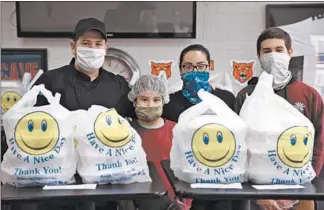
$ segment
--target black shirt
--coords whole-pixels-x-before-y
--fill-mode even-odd
[[[35,85],[44,84],[46,88],[54,94],[58,92],[61,96],[60,104],[71,111],[81,109],[87,110],[89,108],[93,105],[100,105],[109,108],[115,108],[119,114],[125,117],[134,117],[134,108],[131,102],[129,101],[127,96],[130,90],[127,81],[121,76],[109,72],[101,68],[98,77],[93,81],[85,74],[75,69],[74,64],[74,58],[70,63],[70,64],[44,73],[35,83]],[[38,95],[36,106],[40,106],[48,104],[47,100],[43,96]]]
[[[169,103],[164,105],[163,111],[163,115],[162,116],[167,119],[172,121],[177,122],[179,117],[182,112],[194,105],[189,100],[184,97],[181,90],[171,95],[170,96],[170,101]],[[216,96],[222,100],[233,110],[234,110],[235,98],[235,96],[230,92],[229,91],[216,88],[212,92],[212,94]]]

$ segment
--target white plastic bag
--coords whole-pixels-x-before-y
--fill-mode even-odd
[[[31,85],[33,85],[36,80],[34,80],[39,78],[39,77],[43,72],[43,70],[39,70],[32,81],[31,80],[31,75],[29,72],[25,72],[23,76],[22,81],[1,81],[1,116],[7,111],[16,103],[17,103],[28,90],[30,90]],[[1,126],[2,124],[2,116],[1,118]]]
[[[104,107],[96,105],[92,105],[88,111],[79,111],[75,118],[79,122],[76,127],[75,138],[78,143],[77,150],[80,158],[78,163],[77,170],[84,183],[90,183],[105,184],[109,183],[114,184],[120,183],[125,184],[136,182],[150,182],[151,180],[146,159],[146,155],[142,147],[141,138],[125,119],[118,115],[115,109],[108,109]]]
[[[27,87],[31,79],[31,74],[29,73],[24,73],[24,75],[22,79],[22,81],[1,81],[1,113],[3,114],[11,108],[14,104],[18,102],[21,98],[27,91]]]
[[[226,183],[243,182],[246,180],[247,154],[247,150],[245,142],[245,136],[247,128],[245,124],[222,100],[211,94],[202,90],[197,93],[203,101],[183,112],[180,116],[178,123],[173,130],[173,138],[171,152],[170,156],[171,162],[170,166],[177,178],[189,183]]]
[[[250,180],[254,183],[259,184],[301,184],[308,183],[316,176],[311,163],[313,151],[314,128],[311,122],[293,106],[283,98],[275,94],[272,87],[273,76],[264,72],[261,75],[253,93],[245,100],[240,113],[241,118],[246,122],[249,127],[247,138],[247,142],[251,157],[248,171]]]
[[[74,182],[74,175],[76,171],[77,157],[74,149],[72,136],[73,132],[73,125],[70,121],[70,111],[59,104],[60,96],[58,93],[53,97],[51,92],[45,89],[44,85],[35,86],[22,97],[10,110],[6,112],[3,119],[4,127],[8,149],[4,155],[3,161],[1,166],[2,174],[2,182],[19,187],[32,186],[54,185],[59,184],[66,184]],[[37,95],[41,92],[47,99],[50,105],[38,107],[31,107],[36,103]]]
[[[1,113],[3,114],[8,111],[11,107],[21,99],[25,92],[22,86],[21,82],[17,81],[1,81]]]

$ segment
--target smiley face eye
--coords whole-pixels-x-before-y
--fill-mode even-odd
[[[8,103],[10,101],[10,97],[8,97],[6,99]]]
[[[107,126],[111,126],[112,122],[111,116],[107,115],[109,116],[106,116],[106,123],[109,125]]]
[[[17,102],[17,98],[15,97],[13,98],[14,102]]]
[[[32,132],[34,128],[33,122],[30,120],[29,119],[27,127],[30,133],[31,132]]]
[[[296,137],[293,133],[293,135],[291,135],[290,141],[292,146],[294,146],[296,143]]]
[[[123,119],[119,117],[118,119],[120,125],[121,124],[125,121]]]
[[[307,146],[308,141],[308,137],[304,137],[304,142],[303,140],[305,146],[306,144]]]
[[[47,124],[46,120],[43,120],[41,123],[41,128],[44,133],[47,129]]]
[[[222,143],[223,139],[223,136],[222,132],[218,131],[220,132],[217,132],[217,141],[220,143]]]
[[[208,134],[204,133],[203,136],[203,141],[205,145],[209,144],[209,138]]]

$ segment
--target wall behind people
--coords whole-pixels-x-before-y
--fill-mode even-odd
[[[144,74],[149,72],[148,60],[178,60],[181,50],[192,43],[197,43],[202,44],[210,50],[211,57],[215,62],[215,71],[227,72],[231,73],[231,69],[230,60],[234,59],[239,60],[247,60],[256,59],[256,40],[258,36],[265,28],[265,4],[283,4],[282,2],[197,2],[197,39],[166,39],[162,40],[134,39],[109,39],[110,47],[115,47],[124,50],[133,56],[137,61]],[[56,68],[68,63],[72,56],[70,50],[69,39],[65,39],[53,38],[49,39],[33,38],[17,38],[15,14],[15,2],[1,2],[1,26],[2,48],[48,48],[48,63],[49,69]],[[292,4],[293,2],[284,2],[284,4]],[[312,84],[315,81],[305,81]],[[259,75],[259,71],[254,72]],[[294,2],[301,4],[302,2]]]

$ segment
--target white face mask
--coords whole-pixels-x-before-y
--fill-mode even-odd
[[[271,52],[273,53],[266,54],[261,57],[260,58],[260,62],[262,69],[268,73],[273,75],[273,88],[276,89],[280,89],[286,86],[290,80],[292,76],[291,72],[288,70],[289,64],[289,62],[291,58],[288,54],[275,52]]]
[[[103,65],[105,58],[106,53],[106,49],[104,48],[97,49],[84,47],[77,47],[77,51],[76,62],[81,68],[83,70],[89,72],[94,72],[98,70]]]

